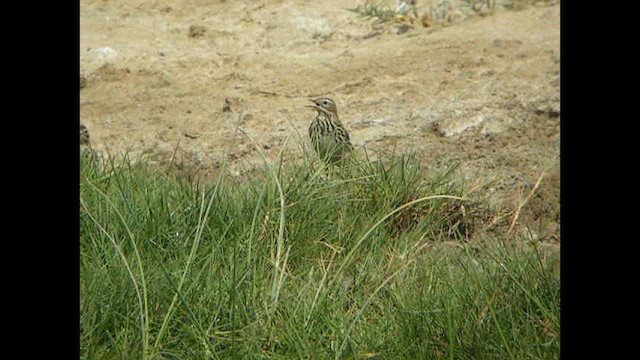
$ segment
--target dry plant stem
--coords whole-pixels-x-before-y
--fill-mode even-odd
[[[509,238],[516,223],[518,219],[521,209],[527,204],[530,199],[535,193],[541,182],[546,173],[543,169],[541,174],[532,189],[529,193],[524,200],[520,201],[517,207],[514,211],[514,215],[511,222],[507,232],[507,238]]]

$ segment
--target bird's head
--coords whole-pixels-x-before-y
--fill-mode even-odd
[[[307,107],[310,107],[315,109],[320,112],[321,111],[328,114],[332,115],[333,114],[337,114],[337,109],[336,105],[334,101],[328,98],[321,97],[316,99],[310,100],[313,104],[314,105],[307,105]]]

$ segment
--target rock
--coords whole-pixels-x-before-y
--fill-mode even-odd
[[[535,113],[539,115],[541,114],[545,114],[549,117],[556,117],[560,116],[560,104],[559,102],[555,102],[551,104],[544,104],[539,106],[535,109]]]
[[[109,47],[99,47],[101,48],[93,49],[88,49],[89,52],[96,57],[100,59],[105,61],[114,59],[118,54],[113,48]]]
[[[228,99],[225,99],[223,106],[222,112],[230,112],[231,110],[230,103]]]
[[[189,28],[188,33],[188,37],[191,38],[198,38],[204,36],[205,33],[207,29],[203,26],[195,25],[191,25]]]
[[[242,103],[240,98],[236,97],[226,97],[223,104],[222,111],[223,112],[228,112],[237,111],[241,109],[242,107]],[[244,118],[241,120],[245,120]]]
[[[447,137],[457,136],[470,129],[475,128],[484,123],[486,119],[483,114],[479,114],[479,115],[469,118],[462,116],[444,121],[438,121],[433,123],[432,127],[432,131],[438,135],[438,136]]]
[[[392,26],[390,30],[390,33],[394,35],[399,35],[404,33],[413,28],[412,26],[407,24],[401,23],[397,23]]]
[[[303,15],[297,12],[294,12],[290,20],[295,25],[297,29],[308,32],[314,34],[319,37],[323,36],[327,36],[333,33],[335,30],[327,20],[316,15],[309,17]]]
[[[415,8],[417,0],[397,0],[396,3],[396,12],[400,14],[406,14],[410,12],[415,12]]]

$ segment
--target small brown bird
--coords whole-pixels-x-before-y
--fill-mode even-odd
[[[79,136],[80,136],[79,140],[80,144],[80,146],[90,146],[90,139],[89,132],[87,128],[84,124],[80,124],[79,132],[80,132]]]
[[[306,105],[317,111],[317,115],[310,125],[309,130],[309,135],[313,146],[317,154],[326,162],[332,164],[344,158],[347,154],[353,150],[353,146],[350,141],[349,135],[346,129],[339,119],[335,102],[328,98],[322,97],[309,101],[313,102],[313,105]]]

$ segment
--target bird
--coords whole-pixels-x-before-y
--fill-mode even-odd
[[[344,159],[354,148],[350,140],[349,134],[347,130],[339,119],[336,104],[332,99],[325,97],[309,100],[314,104],[306,106],[317,110],[317,115],[312,121],[309,128],[309,136],[314,149],[319,156],[328,164],[335,164]]]
[[[80,146],[86,146],[90,147],[91,145],[89,133],[88,129],[84,124],[80,124],[79,129],[79,138]]]

